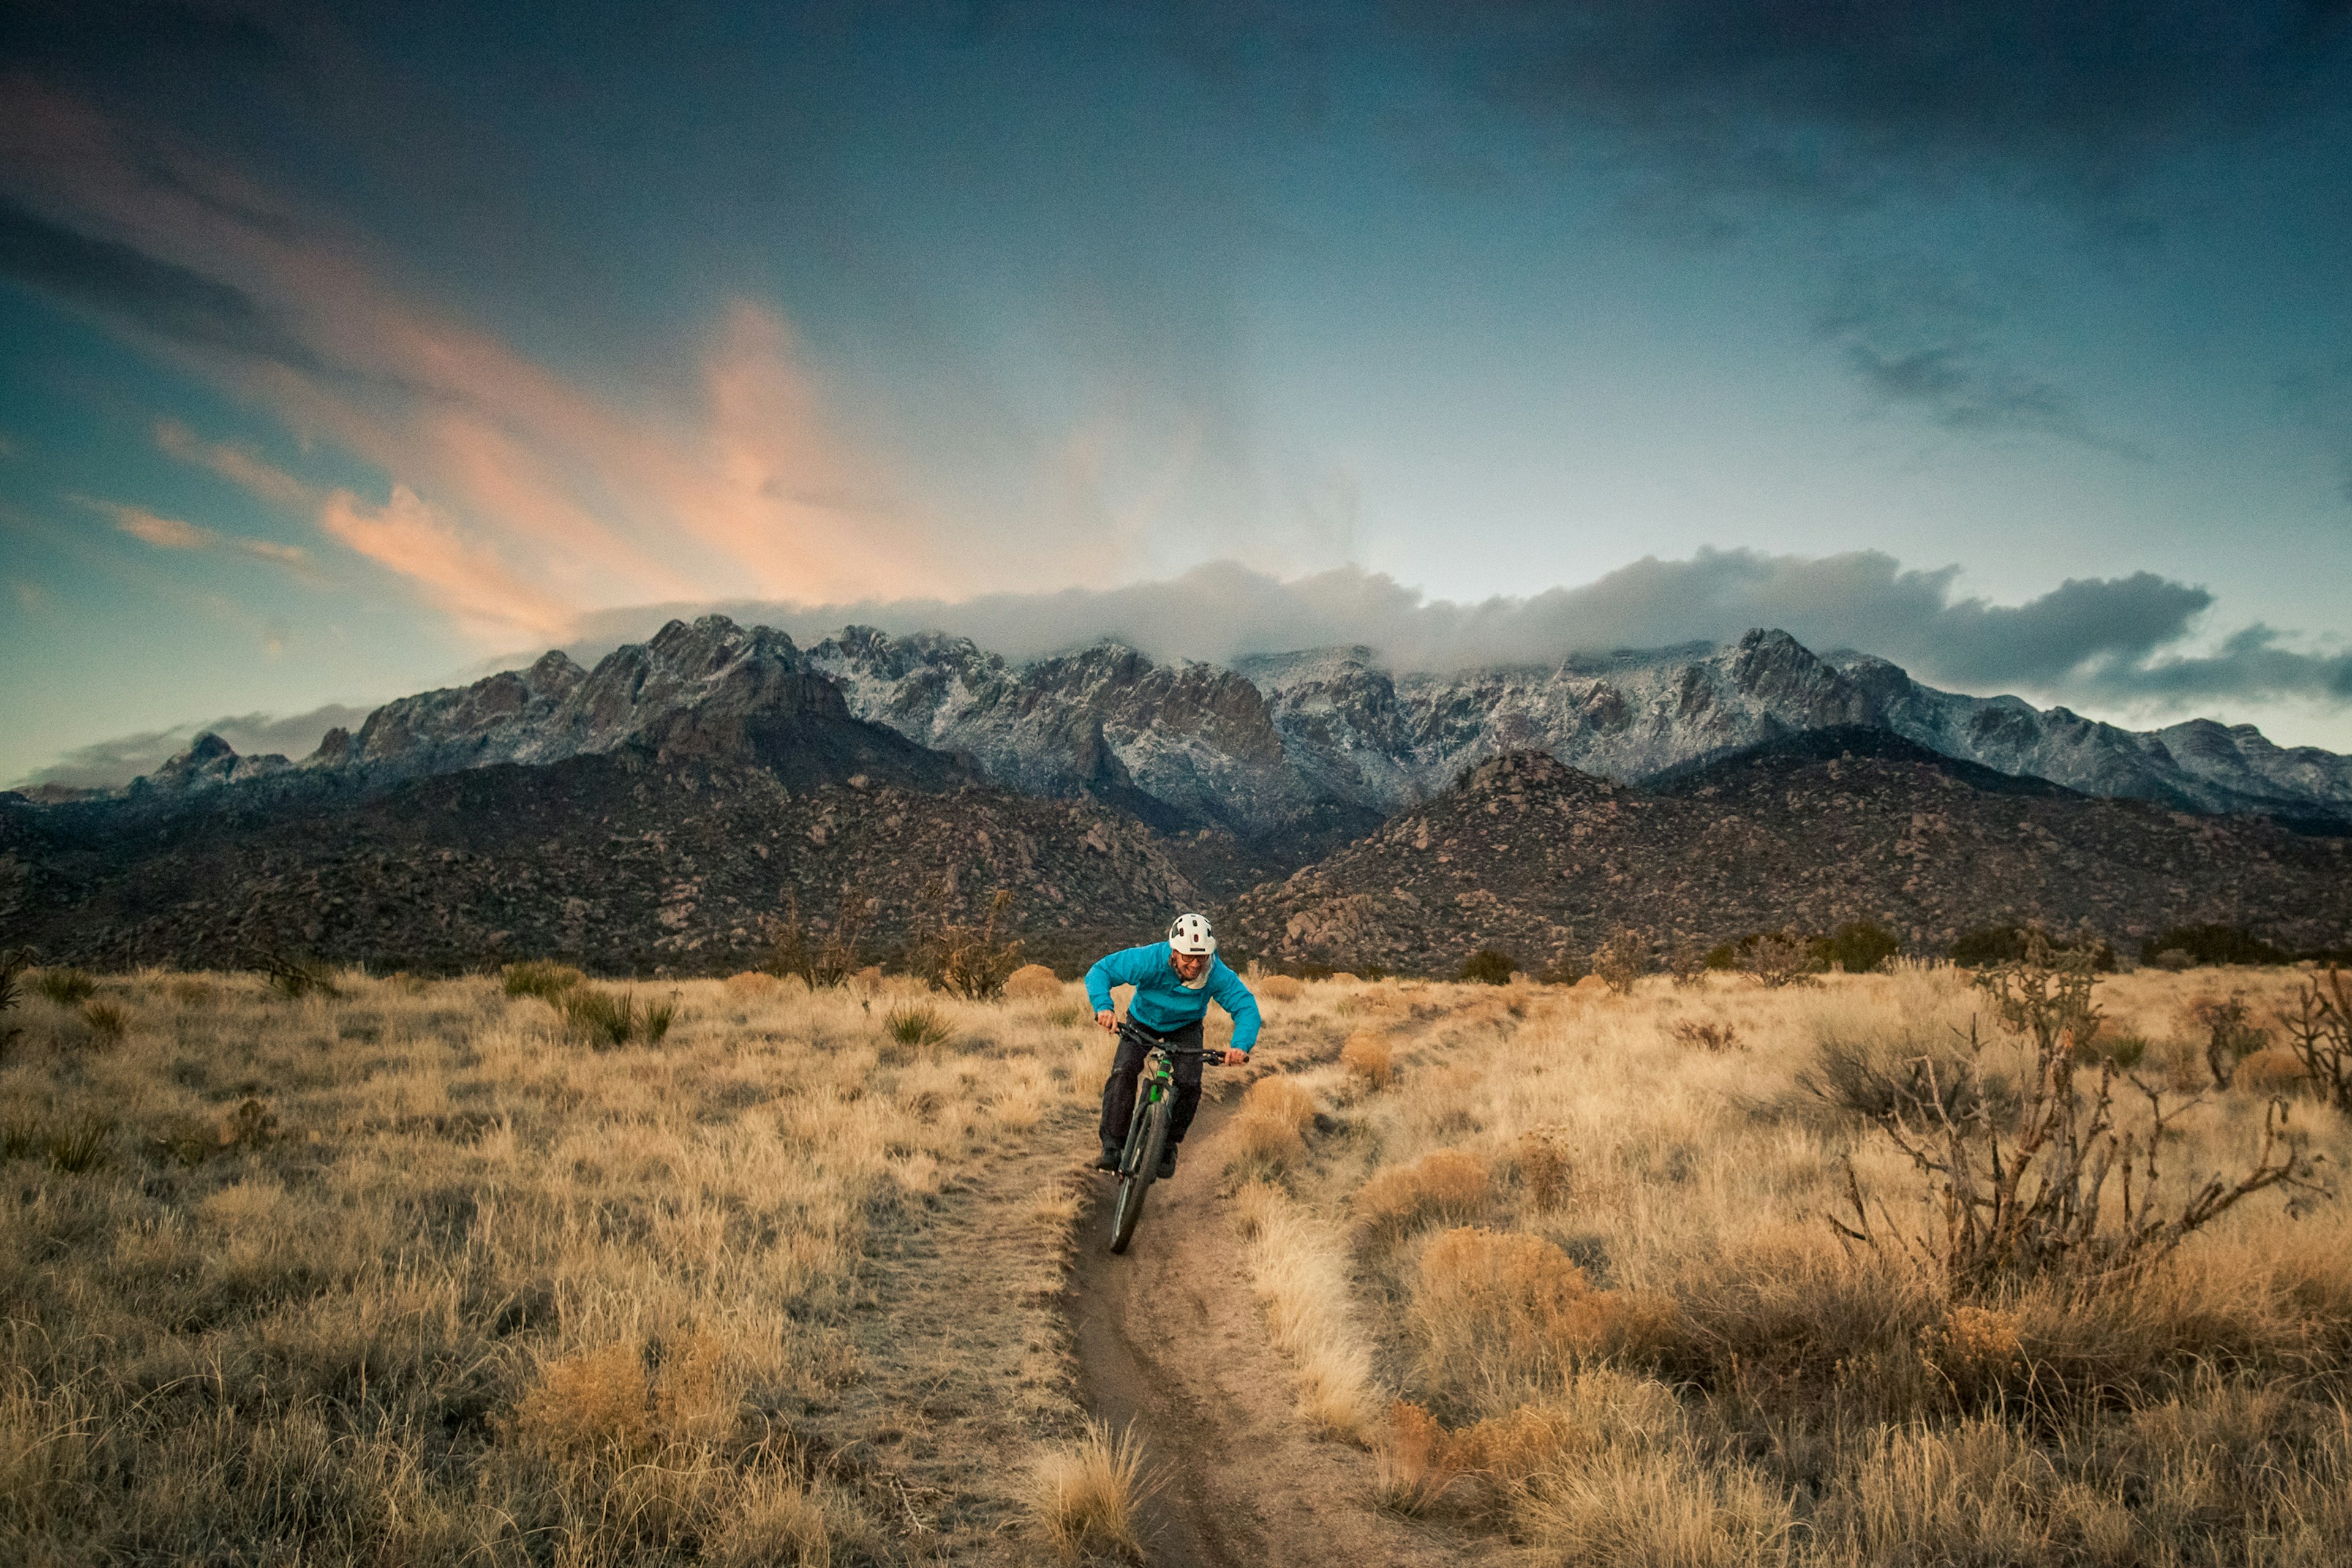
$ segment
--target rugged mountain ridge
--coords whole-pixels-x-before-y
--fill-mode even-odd
[[[2092,927],[2121,943],[2177,923],[2244,923],[2295,949],[2352,946],[2352,839],[2298,835],[2260,816],[2199,816],[2143,801],[2098,797],[1945,757],[1878,728],[1855,726],[1799,735],[1716,763],[1683,769],[1654,789],[1629,788],[1528,751],[1487,760],[1439,798],[1399,815],[1375,834],[1234,902],[1222,928],[1234,942],[1275,962],[1444,973],[1480,946],[1500,947],[1531,968],[1576,963],[1621,925],[1710,944],[1783,925],[1817,932],[1864,917],[1895,931],[1914,950],[1937,950],[1968,928],[2013,921]]]
[[[790,772],[865,725],[859,765],[892,777],[941,781],[961,767],[1024,795],[1101,799],[1169,833],[1222,828],[1294,865],[1330,850],[1396,812],[1437,795],[1465,770],[1506,751],[1538,749],[1578,769],[1624,784],[1802,732],[1850,725],[1879,726],[1946,755],[2101,795],[2147,799],[2198,812],[2258,812],[2320,831],[2352,831],[2352,760],[2314,748],[2277,748],[2252,728],[2199,721],[2138,732],[2007,697],[1979,699],[1927,688],[1888,661],[1848,651],[1820,658],[1783,632],[1756,629],[1734,642],[1570,659],[1554,668],[1392,674],[1364,647],[1244,658],[1234,668],[1156,660],[1110,643],[1017,667],[962,638],[850,628],[803,650],[783,633],[709,616],[614,650],[588,670],[560,652],[467,686],[400,699],[373,711],[358,732],[332,731],[310,759],[240,758],[211,735],[131,791],[168,796],[274,779],[281,789],[318,778],[366,788],[503,762],[536,765],[636,744],[682,755],[733,755]]]

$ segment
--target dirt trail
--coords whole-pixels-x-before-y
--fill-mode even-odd
[[[892,1539],[890,1555],[923,1561],[995,1564],[1033,1562],[1034,1543],[1024,1539],[1025,1465],[1035,1443],[1072,1438],[1062,1312],[1066,1223],[1041,1211],[1041,1200],[1075,1184],[1071,1149],[1091,1145],[1093,1113],[1061,1106],[1026,1134],[965,1165],[931,1200],[912,1199],[877,1217],[868,1243],[861,1300],[847,1322],[858,1373],[804,1429],[825,1457],[822,1467],[854,1488]]]
[[[1153,1561],[1164,1568],[1255,1568],[1264,1564],[1424,1565],[1481,1560],[1486,1555],[1451,1534],[1380,1513],[1371,1506],[1371,1460],[1349,1446],[1314,1438],[1295,1415],[1295,1388],[1288,1359],[1270,1343],[1244,1267],[1239,1237],[1218,1194],[1223,1159],[1221,1143],[1240,1092],[1228,1079],[1221,1101],[1205,1101],[1173,1180],[1157,1184],[1128,1254],[1114,1258],[1104,1246],[1110,1178],[1100,1177],[1082,1224],[1068,1298],[1084,1392],[1094,1412],[1118,1426],[1132,1421],[1165,1485],[1149,1510]]]

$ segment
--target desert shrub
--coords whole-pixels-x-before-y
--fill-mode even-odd
[[[82,1017],[96,1037],[110,1042],[119,1042],[128,1031],[132,1017],[128,1009],[117,1004],[92,1000],[83,1005]]]
[[[1507,984],[1517,965],[1508,954],[1494,948],[1480,948],[1465,958],[1458,973],[1461,981],[1498,985]]]
[[[2171,927],[2142,941],[2143,962],[2155,962],[2159,954],[2174,952],[2185,953],[2188,963],[2199,966],[2241,965],[2276,965],[2290,962],[2288,953],[2252,935],[2244,928],[2214,923]]]
[[[2352,993],[2341,970],[2332,967],[2324,977],[2314,976],[2299,984],[2294,1014],[2280,1013],[2277,1020],[2311,1083],[2339,1110],[2352,1112]]]
[[[1895,935],[1867,920],[1846,922],[1836,929],[1827,940],[1828,958],[1849,974],[1870,973],[1901,952],[1901,942]]]
[[[2205,996],[2193,999],[2185,1009],[2192,1024],[2206,1036],[2205,1059],[2215,1087],[2227,1088],[2231,1084],[2236,1062],[2264,1048],[2268,1041],[2268,1033],[2253,1024],[2242,993],[2233,992],[2226,999]]]
[[[1139,1506],[1157,1487],[1144,1470],[1142,1446],[1130,1428],[1116,1430],[1091,1417],[1078,1444],[1045,1453],[1034,1467],[1029,1499],[1033,1517],[1046,1541],[1066,1558],[1075,1559],[1100,1550],[1137,1562],[1144,1558]]]
[[[1247,1174],[1266,1174],[1304,1158],[1305,1145],[1298,1125],[1284,1116],[1245,1109],[1233,1122],[1228,1132],[1228,1168]]]
[[[556,1000],[567,1027],[600,1048],[624,1047],[634,1041],[652,1045],[664,1038],[675,1019],[676,1005],[673,1000],[639,1005],[634,992],[614,994],[583,984],[560,992]]]
[[[884,1027],[888,1037],[898,1045],[913,1047],[929,1047],[943,1044],[950,1037],[950,1029],[943,1016],[929,1004],[903,1003],[893,1006],[885,1014]]]
[[[878,907],[877,900],[845,884],[834,919],[820,935],[812,931],[804,920],[796,892],[787,892],[785,914],[769,920],[769,954],[763,968],[779,978],[797,976],[814,990],[839,986],[859,972],[858,942]]]
[[[264,957],[262,967],[266,981],[271,988],[288,999],[298,999],[315,994],[330,997],[340,995],[331,967],[314,959],[278,954]]]
[[[1701,962],[1707,970],[1721,972],[1736,972],[1741,968],[1741,951],[1737,943],[1720,943],[1706,950]]]
[[[1833,1107],[1875,1121],[1910,1123],[1981,1118],[1998,1127],[2012,1121],[2018,1102],[2015,1087],[2007,1075],[1983,1066],[1969,1042],[1917,1034],[1908,1028],[1857,1030],[1832,1023],[1817,1030],[1811,1062],[1795,1076],[1799,1089]]]
[[[1266,974],[1250,983],[1255,995],[1275,1001],[1288,1002],[1297,1000],[1303,993],[1303,983],[1296,977],[1283,974]]]
[[[1697,1020],[1680,1020],[1670,1026],[1669,1032],[1680,1044],[1716,1054],[1729,1050],[1745,1048],[1734,1026],[1727,1022],[1712,1022]]]
[[[1442,1503],[1461,1478],[1451,1463],[1450,1435],[1426,1407],[1417,1403],[1399,1400],[1391,1405],[1387,1430],[1374,1445],[1375,1498],[1384,1507],[1410,1514],[1423,1514]]]
[[[505,995],[511,997],[532,996],[553,1002],[567,991],[584,983],[586,977],[582,971],[572,966],[544,961],[524,961],[504,966],[501,973]]]
[[[1493,1191],[1486,1165],[1475,1156],[1455,1149],[1438,1149],[1409,1165],[1387,1167],[1374,1173],[1359,1188],[1352,1200],[1356,1215],[1376,1232],[1395,1235],[1433,1219],[1448,1219],[1458,1223],[1475,1218],[1487,1207]]]
[[[908,963],[910,971],[950,993],[971,999],[983,999],[998,995],[1019,963],[1020,940],[1000,940],[999,930],[1013,904],[1010,889],[999,889],[990,900],[985,916],[978,924],[950,920],[944,882],[931,882],[914,920]]]
[[[1519,1178],[1532,1207],[1538,1212],[1549,1212],[1558,1207],[1567,1194],[1570,1166],[1555,1133],[1543,1129],[1527,1133],[1520,1142],[1517,1158]]]
[[[1312,1096],[1292,1078],[1277,1076],[1262,1079],[1250,1086],[1242,1101],[1243,1114],[1268,1117],[1287,1123],[1295,1131],[1303,1132],[1314,1121],[1316,1110]]]
[[[1650,971],[1652,960],[1652,942],[1647,933],[1633,928],[1620,928],[1592,952],[1590,972],[1600,977],[1612,991],[1621,994],[1631,993],[1636,981]]]
[[[2234,1087],[2249,1094],[2265,1099],[2295,1095],[2308,1089],[2322,1092],[2301,1058],[2292,1049],[2273,1047],[2255,1052],[2238,1062],[2233,1077]]]
[[[1341,1047],[1340,1063],[1348,1072],[1375,1090],[1387,1089],[1392,1076],[1392,1051],[1387,1034],[1375,1029],[1360,1029],[1349,1036]]]
[[[1954,964],[1977,970],[1997,964],[2021,963],[2026,958],[2030,942],[2038,938],[2051,952],[2088,951],[2095,973],[2114,973],[2116,963],[2114,949],[2106,940],[2085,933],[2072,937],[2048,931],[2038,926],[2007,924],[1973,929],[1956,939],[1947,953]]]
[[[1435,1237],[1423,1254],[1411,1309],[1423,1346],[1423,1371],[1433,1386],[1458,1393],[1543,1381],[1584,1360],[1617,1355],[1644,1360],[1659,1355],[1677,1334],[1677,1314],[1670,1300],[1644,1293],[1591,1289],[1582,1270],[1555,1243],[1529,1234],[1463,1226]]]
[[[2278,1184],[2309,1185],[2310,1163],[2283,1133],[2283,1106],[2272,1106],[2252,1166],[2233,1184],[2216,1174],[2176,1205],[2166,1202],[2158,1157],[2169,1124],[2186,1106],[2166,1106],[2160,1090],[2132,1080],[2148,1104],[2145,1121],[2126,1129],[2113,1100],[2118,1076],[2112,1063],[2102,1063],[2095,1086],[2077,1085],[2074,1045],[2097,1034],[2092,953],[2084,950],[2054,953],[2037,938],[2020,963],[1997,965],[1976,977],[2002,1027],[2017,1037],[2031,1061],[2012,1127],[1997,1126],[1979,1092],[1974,1110],[1954,1112],[1942,1099],[1914,1110],[1900,1105],[1877,1118],[1879,1126],[1929,1183],[1943,1215],[1941,1236],[1885,1237],[1875,1234],[1849,1161],[1848,1187],[1855,1225],[1832,1221],[1848,1238],[1875,1246],[1893,1245],[1930,1264],[1948,1295],[1962,1301],[1998,1298],[2021,1280],[2061,1276],[2084,1295],[2137,1279],[2185,1239],[2252,1194]],[[2105,1201],[2110,1175],[2122,1186],[2118,1202]]]
[[[1812,942],[1793,933],[1777,932],[1756,933],[1741,941],[1739,959],[1740,967],[1767,986],[1777,988],[1808,982],[1811,976],[1827,966]]]
[[[1710,951],[1699,939],[1678,934],[1668,947],[1665,961],[1667,969],[1676,987],[1685,987],[1700,982],[1710,968]]]
[[[1049,1001],[1061,997],[1063,984],[1051,968],[1041,963],[1029,963],[1017,968],[1005,980],[1002,990],[1008,999],[1017,1001]]]

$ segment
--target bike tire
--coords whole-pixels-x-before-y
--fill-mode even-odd
[[[1170,1106],[1164,1100],[1150,1108],[1129,1147],[1134,1160],[1123,1171],[1113,1211],[1109,1250],[1116,1255],[1125,1253],[1145,1206],[1145,1199],[1165,1146],[1171,1114]]]

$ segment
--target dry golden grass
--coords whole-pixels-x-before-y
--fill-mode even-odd
[[[1456,1149],[1438,1149],[1407,1166],[1391,1166],[1380,1171],[1357,1189],[1352,1204],[1359,1217],[1376,1231],[1392,1235],[1433,1219],[1471,1220],[1483,1213],[1492,1198],[1492,1184],[1485,1162]]]
[[[330,994],[288,997],[251,974],[96,976],[26,1000],[0,1094],[0,1563],[356,1561],[426,1564],[898,1561],[905,1506],[879,1479],[822,1464],[803,1424],[841,1402],[863,1374],[852,1333],[868,1240],[992,1152],[1033,1138],[1046,1113],[1091,1102],[1102,1078],[1097,1044],[1021,1008],[925,999],[956,1047],[898,1045],[869,987],[816,993],[761,977],[681,984],[667,1036],[593,1050],[569,1033],[556,1004],[581,984],[535,970],[514,996],[502,978],[424,983],[337,973]],[[1034,1223],[1066,1232],[1076,1200],[1065,1190],[1039,1195]],[[120,1009],[120,1039],[105,1042],[85,1009]]]
[[[1774,990],[1741,975],[1642,979],[1622,998],[1598,986],[1530,989],[1518,1004],[1487,987],[1416,986],[1383,1028],[1412,1095],[1349,1094],[1343,1067],[1303,1081],[1331,1102],[1340,1128],[1288,1160],[1277,1207],[1311,1226],[1356,1215],[1354,1266],[1327,1288],[1370,1361],[1375,1458],[1386,1502],[1506,1531],[1546,1561],[1623,1564],[2256,1563],[2312,1568],[2352,1560],[2352,1202],[2265,1192],[2222,1215],[2131,1289],[2084,1299],[2059,1281],[2022,1280],[1999,1299],[1952,1300],[1900,1250],[1844,1243],[1822,1218],[1844,1201],[1847,1161],[1882,1230],[1927,1238],[1940,1223],[1934,1187],[1862,1117],[1815,1092],[1826,1044],[1877,1068],[1962,1055],[1974,1019],[1990,1073],[2014,1072],[2017,1050],[1958,973],[1906,963],[1886,973]],[[2231,1089],[2213,1088],[2196,1002],[2242,993],[2252,1025],[2272,1030],[2298,978],[2292,971],[2142,972],[2101,980],[2102,1041],[2144,1042],[2143,1078],[2203,1096],[2171,1122],[2160,1152],[2164,1188],[2179,1201],[2210,1175],[2242,1172],[2259,1146],[2266,1101],[2290,1096],[2292,1131],[2328,1173],[2352,1159],[2347,1119],[2298,1093],[2289,1059],[2265,1049],[2243,1057]],[[1446,1214],[1426,1199],[1439,1155],[1494,1176],[1478,1206]],[[1311,1304],[1285,1300],[1289,1320],[1313,1319]]]
[[[1377,1404],[1370,1384],[1370,1357],[1363,1337],[1353,1321],[1349,1260],[1344,1238],[1335,1229],[1320,1225],[1272,1185],[1254,1182],[1236,1195],[1236,1209],[1251,1242],[1248,1263],[1254,1289],[1264,1307],[1272,1338],[1294,1360],[1300,1415],[1318,1433],[1353,1439],[1366,1435]]]
[[[1032,1479],[1031,1507],[1042,1534],[1066,1559],[1095,1551],[1111,1552],[1139,1561],[1145,1555],[1138,1515],[1139,1504],[1156,1488],[1145,1469],[1141,1443],[1130,1428],[1114,1431],[1102,1422],[1089,1420],[1078,1443],[1045,1452],[1035,1463]]]

